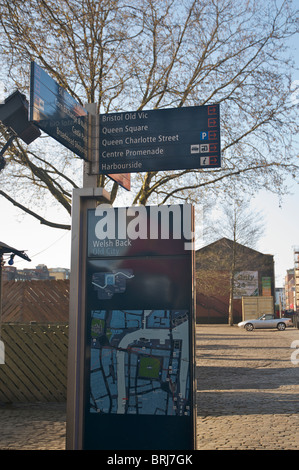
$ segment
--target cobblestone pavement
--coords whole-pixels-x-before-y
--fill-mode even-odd
[[[0,405],[0,450],[65,450],[66,421],[66,404],[48,403],[24,404]]]
[[[292,363],[290,354],[294,354],[293,359],[299,359],[295,349],[291,349],[292,342],[299,339],[299,329],[289,328],[281,332],[277,330],[256,330],[249,332],[237,327],[214,325],[216,326],[200,326],[197,331],[197,370],[198,390],[197,395],[198,417],[197,427],[198,449],[207,450],[299,450],[299,366]]]
[[[197,376],[198,386],[197,397],[198,413],[197,430],[197,450],[299,450],[299,366],[291,363],[291,354],[296,354],[296,350],[291,348],[292,341],[299,340],[299,330],[290,328],[283,332],[272,330],[258,330],[251,332],[224,325],[202,325],[197,328]],[[10,449],[19,450],[65,450],[66,410],[65,404],[13,404],[9,405],[0,403],[0,450]]]

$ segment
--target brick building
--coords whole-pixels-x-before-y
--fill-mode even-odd
[[[285,286],[284,284],[285,290],[285,306],[286,310],[294,310],[295,308],[295,301],[294,303],[295,297],[295,274],[294,269],[288,269],[285,278]]]
[[[223,238],[196,251],[196,312],[197,322],[202,323],[228,323],[228,317],[232,256],[234,245],[233,241]],[[264,254],[240,244],[235,243],[236,261],[234,281],[235,286],[234,293],[234,324],[242,320],[242,296],[272,296],[275,300],[275,289],[274,260],[273,255]]]

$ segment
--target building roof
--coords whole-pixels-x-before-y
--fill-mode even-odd
[[[231,270],[232,253],[234,242],[229,239],[224,237],[196,251],[196,269],[205,269],[221,271]],[[274,259],[273,255],[264,254],[246,246],[236,243],[235,246],[236,250],[235,265],[236,270],[258,270],[267,268],[268,269],[274,266]]]
[[[223,249],[227,250],[227,248],[232,248],[232,247],[234,243],[233,241],[225,237],[222,238],[203,247],[197,250],[196,249],[196,253],[203,253],[207,251],[212,251],[216,248],[217,249]],[[269,254],[265,254],[260,252],[256,250],[241,244],[237,242],[235,242],[235,244],[237,248],[237,250],[241,250],[244,252],[248,251],[264,256],[268,256],[273,257],[273,255]]]
[[[14,254],[24,259],[24,260],[31,261],[30,259],[24,251],[25,250],[18,250],[0,241],[0,254]]]

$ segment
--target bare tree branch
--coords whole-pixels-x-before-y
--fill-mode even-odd
[[[0,75],[9,88],[13,86],[28,94],[30,61],[34,60],[81,104],[95,102],[99,113],[200,105],[221,102],[222,168],[208,171],[199,169],[173,172],[152,172],[132,175],[131,196],[132,203],[164,202],[177,198],[194,201],[211,196],[221,188],[227,195],[232,191],[233,179],[243,182],[240,191],[265,188],[281,192],[284,176],[293,173],[297,164],[293,137],[298,131],[296,110],[292,97],[292,63],[286,49],[286,41],[299,30],[295,1],[285,0],[278,6],[276,0],[255,1],[223,0],[137,0],[130,2],[123,0],[30,0],[23,2],[16,0],[1,0],[0,31],[0,54],[3,66]],[[71,214],[71,190],[80,185],[81,179],[74,170],[76,162],[46,155],[45,149],[30,150],[16,146],[10,150],[5,169],[0,175],[7,194],[11,179],[22,189],[22,182],[32,182],[30,196],[44,188]],[[101,174],[98,179],[100,185],[110,188],[114,201],[122,194],[118,186]]]
[[[28,208],[16,201],[4,192],[4,191],[0,190],[0,195],[4,197],[15,206],[17,207],[26,213],[30,215],[39,220],[41,224],[46,225],[53,228],[57,228],[66,230],[70,230],[72,226],[65,224],[61,224],[54,222],[49,221],[32,211]]]

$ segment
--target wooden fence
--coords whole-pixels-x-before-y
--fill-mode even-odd
[[[0,365],[0,402],[4,403],[23,402],[66,402],[67,373],[68,329],[68,324],[61,323],[57,324],[7,324],[3,323],[1,327],[1,338],[5,346],[5,364]]]
[[[3,281],[2,322],[25,323],[33,321],[40,322],[68,322],[69,308],[69,280],[47,280],[43,281]]]
[[[3,281],[3,289],[1,335],[5,348],[5,364],[0,364],[0,403],[19,402],[66,402],[68,339],[69,296],[69,280],[54,281],[56,280],[46,281]]]

